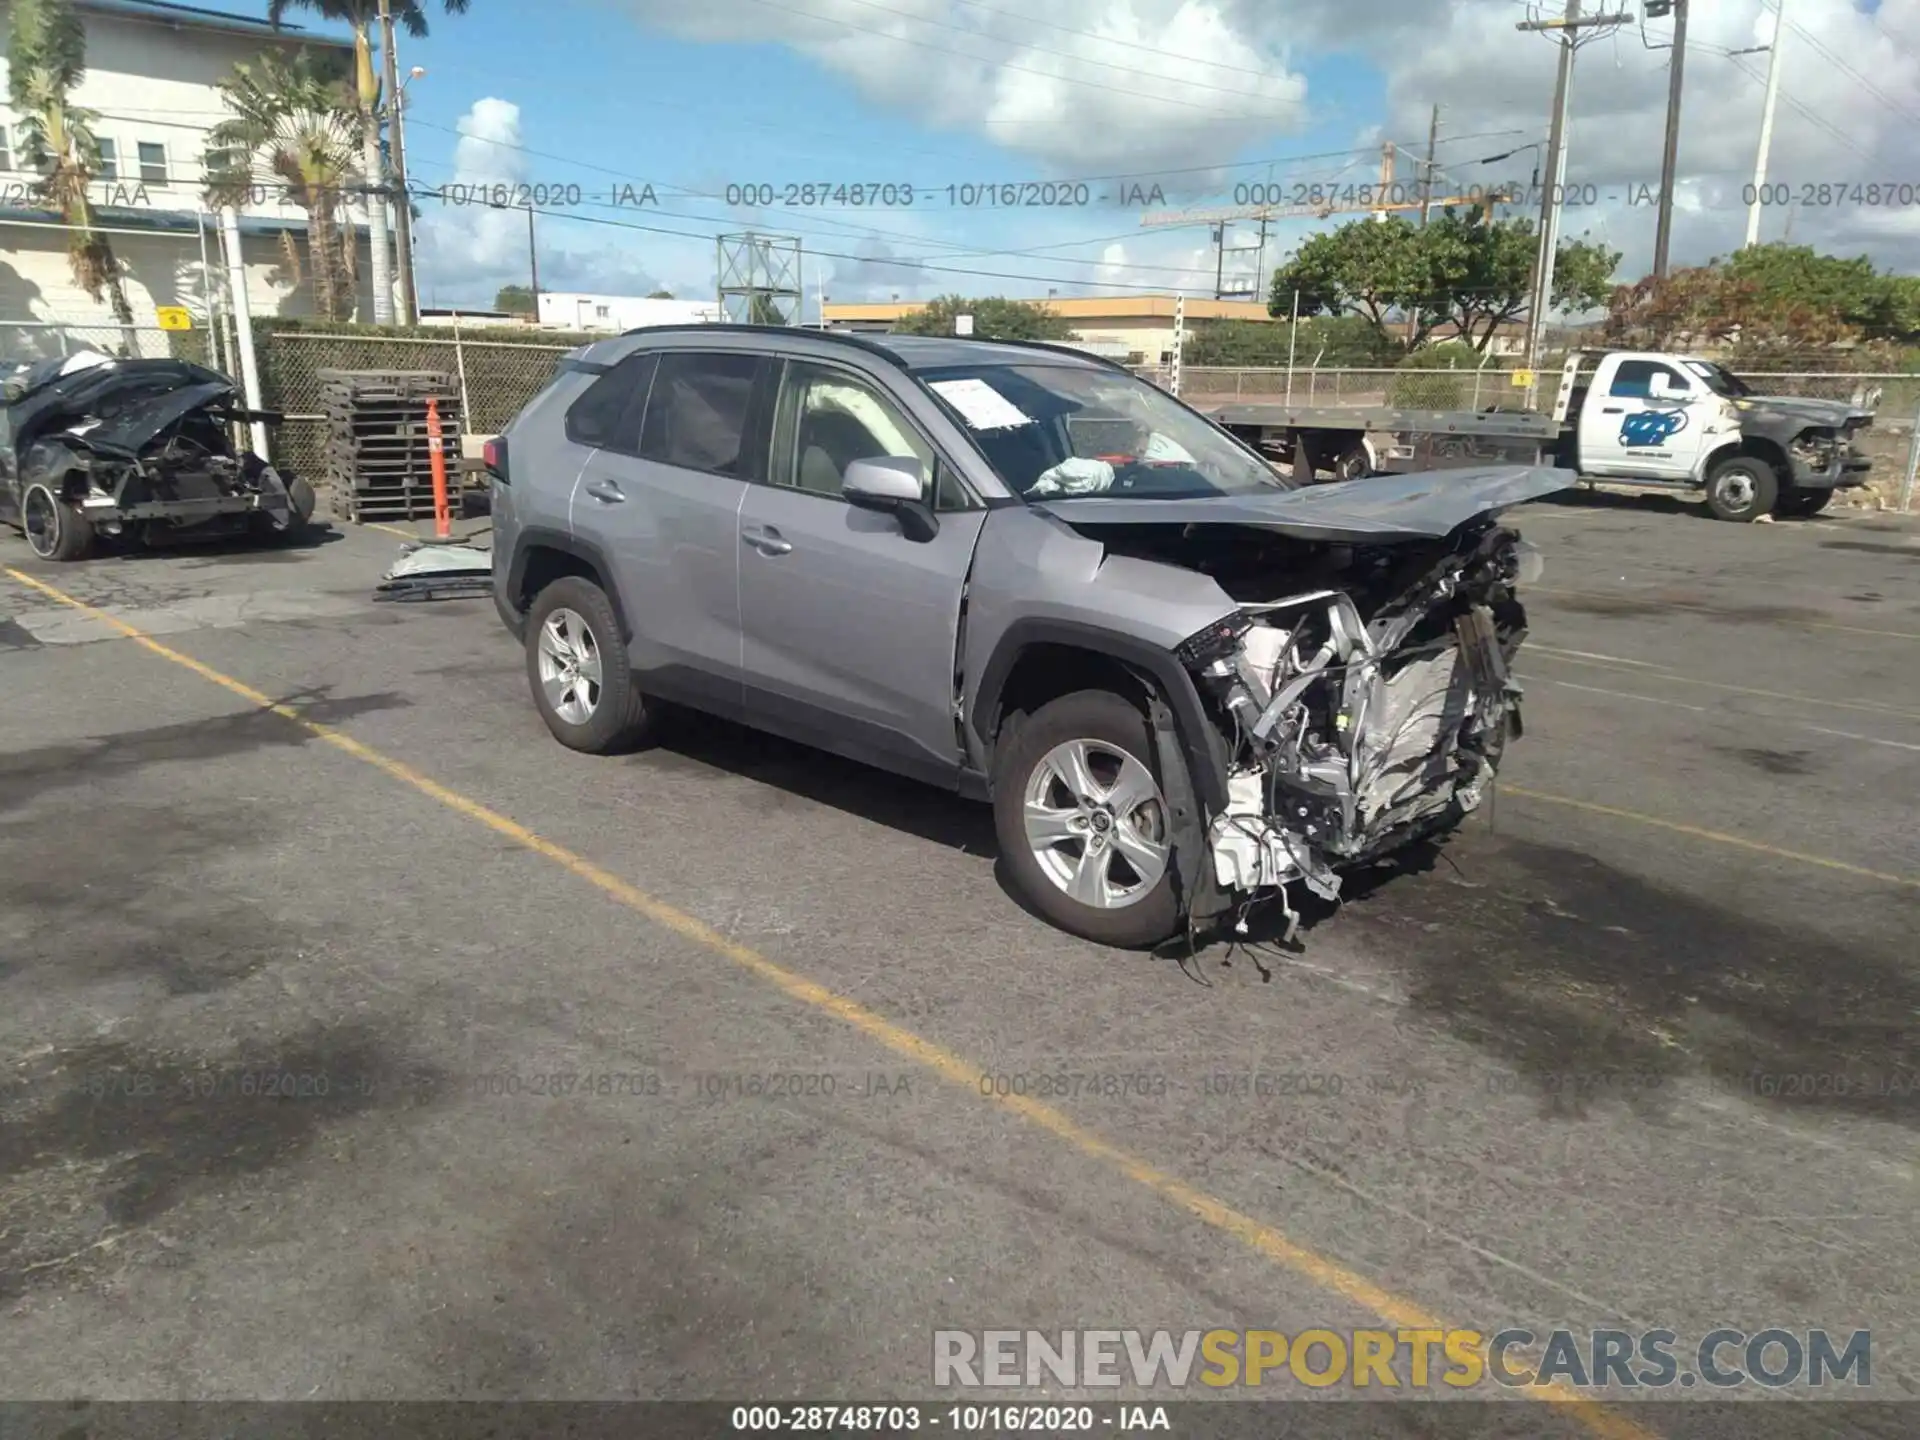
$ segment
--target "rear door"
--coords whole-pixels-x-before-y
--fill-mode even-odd
[[[873,378],[832,363],[787,361],[778,394],[768,481],[751,487],[739,515],[738,538],[744,663],[753,722],[827,749],[938,782],[951,783],[962,759],[953,707],[956,643],[963,589],[986,513],[905,410]],[[939,529],[929,541],[909,540],[895,517],[855,508],[839,492],[847,465],[857,459],[905,455],[920,461]]]
[[[576,487],[572,516],[575,535],[596,545],[609,560],[630,627],[629,657],[645,688],[661,696],[728,713],[737,712],[740,696],[738,513],[749,486],[765,472],[770,363],[745,351],[648,351],[630,402],[618,412]]]
[[[1698,379],[1687,375],[1679,366],[1654,357],[1623,357],[1603,365],[1585,401],[1580,422],[1580,454],[1582,470],[1595,475],[1683,482],[1691,477],[1716,406],[1703,403],[1714,398]]]

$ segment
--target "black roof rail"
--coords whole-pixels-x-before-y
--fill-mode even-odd
[[[1037,340],[1015,339],[997,339],[982,342],[992,344],[1035,349],[1069,356],[1085,361],[1089,361],[1133,375],[1132,369],[1122,362],[1066,344]]]
[[[641,335],[675,332],[711,334],[715,332],[752,333],[787,336],[797,335],[825,339],[859,348],[884,358],[896,366],[901,365],[900,358],[888,349],[854,333],[781,325],[698,322],[680,322],[671,324],[636,327],[622,332],[618,338]]]

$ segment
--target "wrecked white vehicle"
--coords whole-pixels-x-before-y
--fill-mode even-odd
[[[252,534],[264,539],[288,538],[303,532],[315,509],[315,492],[304,479],[283,476],[259,456],[234,445],[232,430],[249,421],[277,422],[279,415],[240,407],[232,381],[210,369],[178,359],[118,358],[87,350],[67,357],[17,367],[0,384],[0,521],[20,531],[35,554],[50,561],[76,561],[90,554],[101,536],[149,545]]]
[[[1115,946],[1149,946],[1266,898],[1293,914],[1297,887],[1335,896],[1342,871],[1453,823],[1482,802],[1520,717],[1510,666],[1527,624],[1517,593],[1534,559],[1500,512],[1575,483],[1553,468],[1458,469],[1299,489],[1248,446],[1125,369],[1061,347],[905,336],[849,337],[750,327],[640,330],[579,351],[489,451],[495,606],[524,644],[534,703],[561,744],[599,754],[645,740],[666,703],[708,711],[992,802],[1005,880],[1031,908],[1065,930]]]

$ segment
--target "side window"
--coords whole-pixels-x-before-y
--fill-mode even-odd
[[[750,354],[714,353],[669,353],[661,357],[646,410],[638,451],[643,459],[732,478],[752,479],[757,468],[745,450],[761,359]]]
[[[937,459],[931,447],[893,403],[869,383],[840,369],[794,361],[787,365],[776,428],[773,484],[839,498],[846,469],[855,460],[910,456],[919,460],[931,499]]]
[[[1650,397],[1651,377],[1656,367],[1653,362],[1641,361],[1622,361],[1618,367],[1609,394],[1614,397],[1631,398],[1646,398]]]
[[[640,417],[654,373],[657,357],[651,352],[629,356],[599,378],[571,405],[565,418],[567,439],[581,445],[630,451],[637,449]]]

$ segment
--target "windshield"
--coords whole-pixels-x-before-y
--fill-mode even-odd
[[[1745,383],[1720,366],[1706,362],[1689,360],[1685,362],[1687,369],[1702,379],[1713,392],[1728,398],[1748,396],[1753,393]]]
[[[1123,372],[1085,366],[988,364],[923,371],[920,378],[972,436],[1002,479],[1024,498],[1035,499],[1109,493],[1134,498],[1192,498],[1294,488],[1254,453],[1153,386]]]

